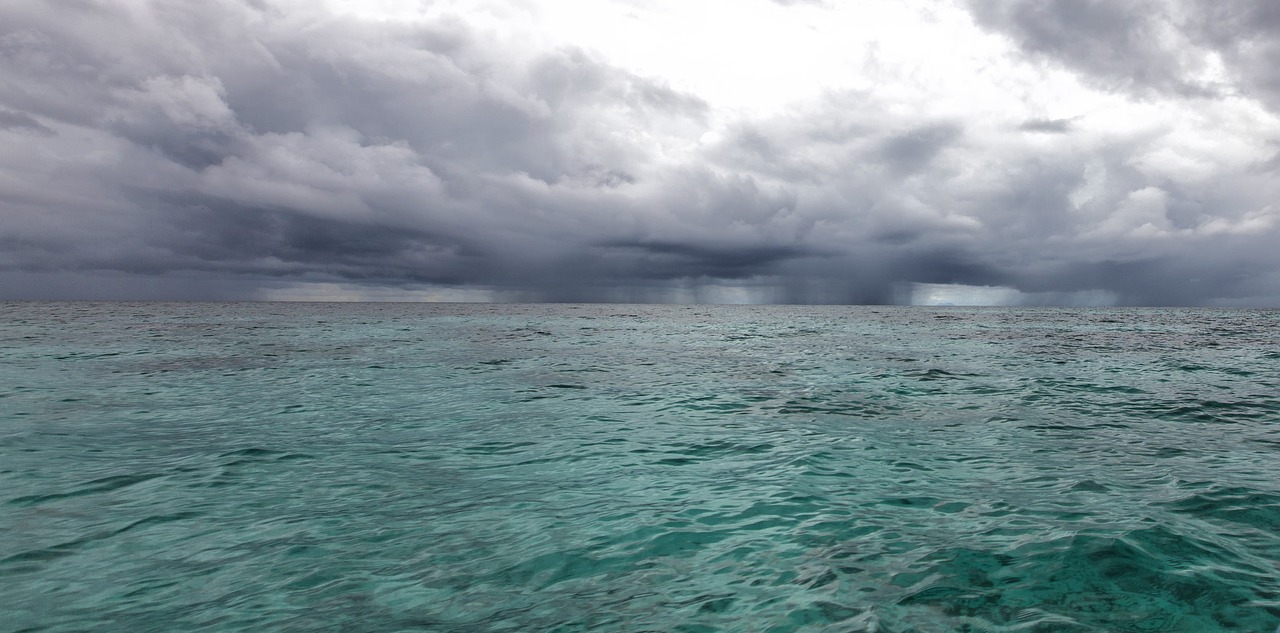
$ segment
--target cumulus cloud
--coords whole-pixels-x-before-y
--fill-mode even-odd
[[[759,14],[821,32],[820,13],[836,23],[872,9],[907,26],[837,50],[849,75],[819,75],[785,107],[755,110],[716,99],[750,90],[712,90],[615,63],[609,51],[543,38],[537,3],[442,3],[429,15],[397,20],[291,1],[79,0],[58,5],[18,0],[0,9],[0,293],[9,296],[192,298],[480,298],[581,301],[735,300],[880,303],[910,300],[912,287],[999,287],[1001,300],[1179,304],[1280,302],[1276,166],[1280,85],[1256,66],[1274,57],[1269,3],[1054,2],[870,3],[859,9],[808,1],[806,10]],[[915,30],[966,45],[967,54],[913,45]]]
[[[1009,36],[1019,48],[1035,57],[1070,67],[1105,89],[1124,91],[1141,96],[1168,94],[1189,97],[1219,97],[1238,93],[1263,100],[1273,109],[1280,108],[1280,82],[1270,70],[1280,59],[1280,6],[1269,0],[1243,0],[1236,2],[1218,2],[1211,0],[968,0],[978,24]]]

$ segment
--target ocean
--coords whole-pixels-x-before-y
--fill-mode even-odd
[[[1280,620],[1280,310],[586,305],[22,302],[0,304],[0,631],[170,630],[515,632],[522,631],[1178,632],[1275,631]]]

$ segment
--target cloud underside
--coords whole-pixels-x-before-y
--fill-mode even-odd
[[[1004,38],[1026,68],[1050,66],[1077,77],[1090,91],[1183,114],[1153,124],[1101,125],[1087,113],[1018,111],[1000,120],[906,106],[893,92],[835,89],[771,115],[726,115],[701,96],[617,67],[593,51],[507,42],[458,15],[411,23],[380,22],[229,0],[194,3],[80,1],[57,6],[22,0],[0,9],[0,279],[9,279],[9,296],[94,296],[95,279],[135,279],[97,287],[134,295],[151,280],[158,298],[249,298],[289,284],[345,284],[382,288],[483,289],[526,300],[664,300],[691,286],[742,287],[771,302],[899,302],[903,283],[1003,286],[1046,297],[1101,290],[1123,305],[1280,302],[1276,146],[1235,114],[1243,107],[1272,122],[1280,101],[1275,37],[1280,15],[1268,2],[986,2],[966,3],[979,27]],[[1206,51],[1221,67],[1204,67]]]

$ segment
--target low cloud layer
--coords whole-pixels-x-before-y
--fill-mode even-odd
[[[812,88],[778,100],[768,85],[720,88],[619,63],[610,51],[544,36],[536,3],[457,3],[408,19],[389,19],[311,3],[252,1],[16,0],[0,10],[0,298],[399,298],[585,301],[748,301],[885,303],[911,300],[904,288],[999,287],[1003,297],[1161,305],[1280,305],[1280,121],[1280,84],[1273,80],[1280,15],[1269,3],[1149,2],[918,2],[883,18],[908,20],[903,28],[831,53],[849,73],[812,75]],[[760,18],[815,29],[856,10],[826,3],[759,1]],[[681,41],[691,55],[716,61],[736,49],[713,41]],[[911,40],[945,40],[962,49],[929,54]],[[799,73],[835,61],[779,58]],[[782,107],[752,108],[752,88]]]

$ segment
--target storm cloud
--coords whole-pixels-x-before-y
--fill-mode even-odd
[[[1269,0],[1243,0],[1236,2],[1216,2],[1212,0],[969,0],[977,23],[1011,37],[1021,50],[1040,59],[1064,65],[1105,89],[1126,91],[1139,95],[1177,95],[1189,97],[1220,97],[1237,94],[1259,99],[1273,109],[1280,107],[1280,81],[1272,70],[1280,59],[1280,6]]]
[[[1268,70],[1280,62],[1280,15],[1270,3],[994,1],[882,3],[886,25],[843,50],[810,47],[807,58],[761,59],[750,43],[682,40],[670,73],[625,61],[623,52],[544,34],[554,12],[535,3],[447,3],[410,18],[365,14],[344,5],[279,1],[15,0],[0,11],[0,298],[473,298],[542,301],[735,301],[892,303],[909,300],[912,285],[998,286],[1031,304],[1100,296],[1119,304],[1280,305],[1280,207],[1280,84]],[[866,11],[830,3],[758,0],[759,28],[744,26],[735,36],[766,37],[794,21],[796,34]],[[623,2],[618,17],[667,35],[679,4],[645,13]],[[698,83],[697,64],[724,66],[724,84]],[[780,96],[782,78],[807,73],[807,79]],[[847,74],[817,73],[836,60]],[[925,49],[920,41],[963,50]]]

